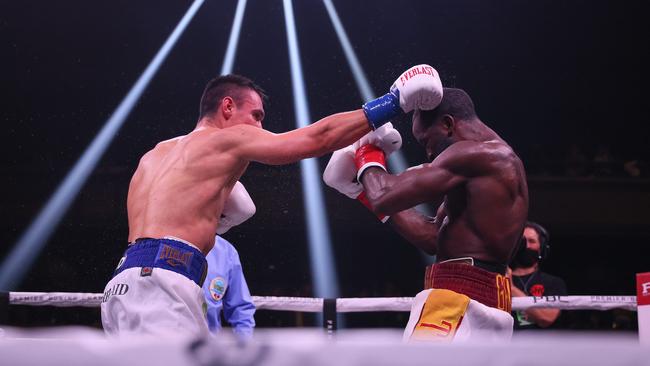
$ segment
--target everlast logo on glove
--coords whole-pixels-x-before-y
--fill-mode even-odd
[[[403,73],[400,79],[403,87],[407,81],[411,78],[417,75],[423,74],[433,76],[435,76],[434,70],[431,66],[425,65],[419,65]]]

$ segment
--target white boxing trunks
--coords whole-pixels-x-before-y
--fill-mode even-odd
[[[409,321],[404,333],[404,341],[408,342],[427,341],[440,341],[453,343],[470,341],[491,342],[500,342],[510,340],[513,332],[513,319],[511,315],[502,310],[489,307],[454,291],[442,289],[427,289],[417,294],[412,305]]]
[[[119,263],[113,277],[106,286],[101,307],[102,324],[106,333],[112,336],[121,336],[130,334],[145,335],[210,335],[205,314],[205,301],[202,288],[207,269],[207,263],[203,254],[194,246],[186,242],[166,237],[162,239],[143,238],[138,240],[128,248]]]
[[[490,342],[511,340],[513,328],[513,319],[510,313],[511,303],[510,281],[504,275],[483,269],[474,265],[458,262],[438,263],[428,267],[425,276],[425,290],[416,295],[411,310],[409,321],[404,333],[404,341],[434,341],[457,342],[473,341]]]

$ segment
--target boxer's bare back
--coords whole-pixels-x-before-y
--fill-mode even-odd
[[[185,136],[162,142],[143,156],[130,184],[127,202],[129,225],[129,241],[132,242],[141,237],[153,237],[174,236],[193,243],[204,252],[208,249],[206,244],[213,241],[214,232],[225,200],[237,179],[241,176],[247,166],[247,162],[228,159],[225,153],[218,151],[214,128],[194,131]]]

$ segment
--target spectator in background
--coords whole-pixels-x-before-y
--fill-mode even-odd
[[[224,318],[231,326],[235,335],[243,339],[251,339],[255,325],[254,315],[255,308],[245,279],[237,250],[226,240],[216,235],[214,246],[206,257],[208,264],[208,272],[203,287],[207,305],[207,317],[209,329],[214,333],[218,333],[221,329],[221,314],[223,313]]]
[[[550,249],[549,242],[550,237],[548,233],[541,225],[530,221],[525,224],[522,242],[513,259],[508,270],[512,283],[512,297],[535,296],[567,296],[566,283],[560,278],[546,273],[540,270],[540,264],[548,255]],[[513,312],[515,330],[546,328],[552,325],[558,318],[560,314],[560,309],[541,308]]]

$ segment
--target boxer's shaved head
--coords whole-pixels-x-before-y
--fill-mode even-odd
[[[215,78],[209,81],[205,88],[201,99],[199,120],[214,113],[218,108],[224,97],[231,97],[238,104],[245,96],[244,90],[254,90],[263,102],[266,101],[267,97],[263,89],[256,84],[251,80],[243,76],[233,74],[229,74]]]
[[[456,133],[457,129],[463,129],[459,123],[460,121],[471,123],[480,122],[477,116],[474,108],[474,104],[470,96],[463,89],[449,88],[443,88],[443,97],[440,104],[434,110],[416,110],[413,116],[412,132],[417,141],[425,148],[428,159],[432,161],[437,156],[444,150],[452,144],[458,141],[460,135]]]
[[[426,111],[420,111],[420,117],[421,121],[424,126],[430,126],[442,116],[447,114],[452,116],[457,120],[461,120],[470,121],[476,118],[476,114],[474,104],[471,98],[464,90],[455,88],[443,88],[443,97],[439,106],[432,110]]]

